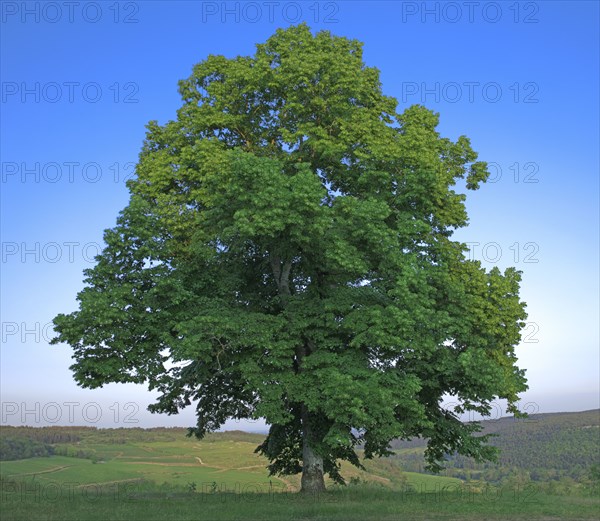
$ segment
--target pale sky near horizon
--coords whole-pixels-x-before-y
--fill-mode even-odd
[[[125,182],[139,153],[148,120],[172,120],[180,104],[176,81],[189,76],[193,65],[211,54],[249,55],[278,28],[304,21],[314,30],[324,30],[363,41],[365,64],[379,68],[384,92],[398,99],[399,110],[419,102],[440,113],[440,133],[453,139],[465,133],[482,160],[491,162],[492,181],[470,194],[467,203],[471,224],[455,236],[472,245],[472,252],[487,268],[513,266],[523,271],[522,297],[528,304],[529,324],[517,354],[529,380],[530,390],[523,394],[522,407],[528,412],[580,411],[600,407],[599,304],[599,4],[595,2],[359,2],[194,2],[1,2],[0,125],[2,248],[0,383],[3,424],[127,426],[194,425],[192,407],[177,416],[152,415],[144,409],[153,397],[141,386],[113,384],[97,390],[78,389],[69,370],[71,351],[67,345],[49,346],[50,322],[57,313],[74,311],[83,275],[101,245],[103,230],[114,225],[117,214],[129,201]],[[262,423],[228,422],[227,428],[261,430]]]

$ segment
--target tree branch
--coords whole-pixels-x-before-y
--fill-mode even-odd
[[[290,259],[283,261],[283,266],[281,259],[278,255],[270,255],[270,261],[274,276],[278,289],[278,293],[284,302],[291,296],[291,292],[289,284],[289,281],[292,264],[292,260]]]

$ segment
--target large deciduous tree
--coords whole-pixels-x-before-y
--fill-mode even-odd
[[[105,235],[106,246],[86,275],[86,288],[78,295],[79,311],[55,317],[56,339],[74,347],[73,375],[80,386],[94,388],[110,382],[147,383],[160,397],[150,410],[172,414],[195,402],[197,410],[196,436],[217,429],[229,418],[264,418],[270,426],[268,438],[256,449],[270,460],[269,471],[278,474],[302,473],[302,491],[324,490],[324,473],[341,482],[339,460],[361,465],[354,448],[361,445],[367,458],[386,455],[390,439],[422,436],[429,439],[426,457],[435,470],[446,453],[455,451],[481,460],[494,456],[476,424],[461,424],[459,414],[470,409],[489,414],[494,398],[507,399],[508,411],[515,412],[519,393],[528,388],[514,354],[526,316],[519,294],[520,273],[514,269],[485,271],[477,261],[467,259],[465,245],[452,239],[453,230],[466,225],[465,195],[452,189],[457,182],[474,191],[489,175],[464,135],[454,142],[437,134],[438,115],[418,105],[397,114],[397,100],[382,93],[378,71],[363,64],[361,43],[299,26],[278,31],[250,57],[208,56],[179,87],[183,102],[175,120],[162,125],[150,121],[134,179],[129,182],[131,201]],[[452,394],[460,405],[446,410],[441,398]]]

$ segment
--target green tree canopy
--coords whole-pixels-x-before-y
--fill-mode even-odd
[[[176,119],[163,125],[150,121],[134,179],[127,183],[132,197],[113,228],[105,231],[105,246],[94,267],[86,271],[86,288],[78,295],[79,311],[55,317],[56,339],[74,347],[73,375],[80,386],[94,388],[110,382],[147,383],[160,397],[150,410],[173,414],[196,401],[198,437],[221,426],[228,418],[264,418],[271,427],[266,441],[257,449],[269,458],[271,473],[302,473],[302,490],[322,490],[324,472],[340,482],[339,459],[361,465],[353,448],[363,444],[366,457],[385,455],[392,438],[428,437],[427,461],[436,470],[445,453],[456,451],[478,459],[494,457],[484,437],[476,436],[477,425],[460,423],[457,413],[470,409],[485,414],[494,398],[506,398],[510,412],[527,384],[514,354],[526,316],[519,294],[520,273],[514,269],[487,271],[466,256],[466,245],[451,239],[455,229],[468,225],[464,195],[452,189],[460,178],[473,191],[489,176],[464,135],[454,142],[437,134],[438,115],[418,105],[397,114],[397,100],[382,93],[378,70],[362,63],[362,43],[299,25],[278,31],[250,57],[211,56],[194,67],[191,77],[178,83],[183,102]],[[454,395],[462,405],[452,411],[442,408],[442,396]]]

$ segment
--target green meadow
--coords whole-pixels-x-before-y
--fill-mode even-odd
[[[349,484],[343,488],[328,482],[328,491],[318,497],[298,494],[299,476],[277,477],[268,475],[265,459],[253,452],[262,436],[238,432],[212,434],[202,441],[185,437],[183,429],[149,431],[124,429],[112,431],[82,431],[79,441],[59,444],[63,453],[80,454],[80,457],[57,455],[0,462],[2,482],[2,520],[97,520],[108,521],[192,520],[196,521],[297,519],[302,520],[398,520],[413,519],[476,520],[509,519],[513,520],[597,519],[600,508],[598,497],[575,495],[548,495],[532,482],[521,487],[491,486],[476,481],[404,471],[393,458],[365,461],[365,471],[343,465],[342,473]],[[414,448],[397,451],[410,454]]]

